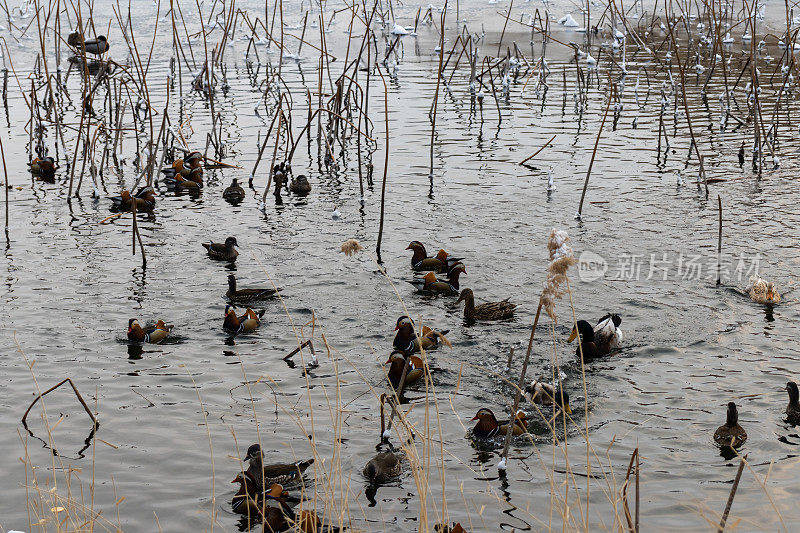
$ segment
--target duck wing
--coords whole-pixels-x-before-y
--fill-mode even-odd
[[[515,309],[517,305],[508,301],[510,299],[506,299],[498,302],[491,302],[480,304],[475,307],[475,314],[476,318],[487,320],[495,320],[508,318],[513,316]]]

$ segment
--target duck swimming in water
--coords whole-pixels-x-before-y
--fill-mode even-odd
[[[525,413],[521,411],[517,412],[512,425],[510,421],[498,421],[493,412],[487,408],[481,408],[471,420],[477,422],[472,431],[472,435],[479,439],[490,439],[500,435],[505,435],[511,427],[512,429],[512,435],[517,436],[527,433],[527,425]]]
[[[739,448],[747,439],[747,432],[738,424],[738,411],[735,402],[729,402],[727,409],[726,423],[718,428],[715,432],[713,437],[715,442],[719,445],[724,447]]]
[[[593,327],[584,320],[577,321],[577,327],[573,327],[568,342],[572,342],[576,337],[580,337],[580,344],[576,351],[577,357],[580,358],[582,352],[583,358],[587,360],[603,356],[618,348],[622,338],[622,332],[619,326],[622,320],[619,315],[613,314],[607,314],[599,320],[597,324]]]
[[[462,263],[456,263],[448,272],[448,279],[438,279],[436,275],[433,271],[428,272],[422,279],[409,281],[413,285],[417,288],[418,291],[436,294],[455,295],[459,293],[459,278],[461,274],[466,275],[466,266]]]
[[[428,257],[425,247],[420,241],[411,241],[406,250],[413,250],[413,254],[411,260],[411,265],[414,270],[427,271],[433,271],[438,273],[442,273],[446,272],[462,259],[451,258],[444,249],[440,250],[435,257]]]
[[[509,302],[508,298],[498,302],[489,302],[475,305],[474,295],[472,289],[466,288],[462,290],[456,304],[465,301],[464,316],[467,321],[484,320],[484,321],[508,319],[512,317],[517,306],[516,304]]]
[[[394,348],[407,354],[418,353],[421,349],[428,350],[432,350],[438,348],[441,343],[450,345],[445,336],[449,330],[444,330],[440,332],[424,326],[420,335],[418,336],[415,331],[414,322],[407,316],[401,316],[397,321],[395,329],[396,333],[393,343]]]

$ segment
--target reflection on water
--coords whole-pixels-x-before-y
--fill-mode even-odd
[[[551,376],[553,355],[557,353],[577,422],[567,433],[567,453],[583,499],[586,475],[596,482],[590,494],[592,525],[613,523],[606,469],[594,460],[589,474],[581,428],[586,407],[594,453],[618,475],[638,446],[642,457],[642,522],[654,530],[705,528],[705,518],[687,510],[702,502],[719,513],[730,489],[732,455],[714,447],[711,437],[723,405],[735,398],[750,439],[743,448],[759,476],[769,475],[770,493],[786,524],[800,519],[794,499],[798,431],[785,423],[785,382],[798,372],[798,316],[792,295],[778,307],[754,305],[742,291],[748,279],[734,274],[737,257],[761,254],[760,270],[782,288],[791,285],[800,222],[793,187],[799,143],[795,134],[780,137],[781,166],[757,178],[737,154],[752,134],[732,124],[721,132],[715,102],[724,91],[714,76],[699,99],[702,80],[687,78],[687,91],[710,178],[724,178],[705,193],[684,127],[675,126],[675,94],[662,118],[657,103],[666,75],[658,62],[628,56],[626,80],[612,74],[620,99],[601,137],[581,221],[574,218],[605,103],[606,70],[592,77],[587,93],[577,95],[572,49],[548,48],[549,85],[546,90],[520,75],[496,105],[488,88],[481,105],[470,99],[467,68],[456,73],[439,102],[433,176],[429,178],[430,102],[435,89],[436,29],[424,25],[415,37],[404,37],[388,89],[390,151],[381,260],[410,314],[447,329],[453,346],[431,353],[445,461],[432,467],[431,479],[448,481],[427,500],[446,501],[450,520],[473,524],[472,531],[544,529],[554,490],[561,490],[567,474],[559,451],[554,466],[548,425],[535,421],[531,439],[514,439],[509,473],[497,475],[498,447],[474,445],[463,422],[481,407],[505,410],[514,390],[496,375],[514,380],[522,359],[517,355],[510,375],[503,373],[510,348],[526,343],[545,273],[545,238],[553,226],[569,230],[576,252],[593,251],[610,265],[605,276],[592,281],[571,280],[577,314],[596,319],[610,311],[623,315],[626,337],[620,354],[587,364],[587,398],[572,345],[564,344],[572,312],[562,303],[559,324],[539,323],[528,375]],[[186,195],[157,184],[157,212],[137,218],[148,261],[133,255],[129,215],[106,223],[110,197],[137,178],[135,132],[122,133],[124,162],[104,168],[98,177],[99,200],[91,199],[88,173],[81,198],[67,202],[69,173],[62,167],[53,183],[29,177],[27,114],[6,112],[11,223],[4,256],[0,404],[6,425],[15,424],[36,385],[47,386],[71,375],[86,396],[97,391],[100,429],[90,435],[64,427],[54,437],[86,446],[64,451],[86,479],[94,463],[97,481],[117,491],[97,491],[96,506],[110,512],[118,498],[123,530],[152,531],[155,513],[163,531],[208,528],[213,474],[219,522],[230,529],[251,527],[230,511],[228,477],[239,469],[237,448],[261,438],[272,462],[318,453],[329,462],[315,472],[321,485],[332,464],[341,465],[348,514],[356,527],[416,531],[420,517],[418,489],[411,473],[373,492],[359,474],[375,450],[379,413],[376,395],[386,390],[383,363],[390,348],[395,317],[406,312],[373,262],[384,164],[383,84],[371,79],[369,140],[363,140],[362,169],[353,144],[330,160],[317,148],[316,124],[300,142],[292,166],[314,185],[309,197],[268,195],[262,212],[259,205],[267,180],[266,162],[250,177],[277,103],[261,93],[274,68],[243,60],[249,42],[236,40],[226,52],[228,90],[215,100],[231,168],[212,170],[202,191]],[[482,302],[510,298],[520,305],[515,321],[471,326],[449,299],[414,294],[406,245],[416,239],[464,257],[470,270],[465,282]],[[283,301],[268,304],[263,327],[254,336],[229,337],[221,329],[228,271],[284,286]],[[26,529],[25,481],[15,457],[23,455],[19,436],[8,430],[0,438],[4,450],[1,528]],[[171,93],[171,119],[192,148],[203,149],[211,123],[204,95]],[[298,135],[307,115],[306,94],[318,97],[317,57],[304,48],[300,64],[284,63],[282,74],[295,103],[293,134]],[[133,316],[175,323],[174,337],[159,346],[123,344],[125,324]],[[733,512],[771,530],[780,526],[764,491],[739,491]],[[461,5],[462,17],[487,23],[480,49],[497,48],[496,5]],[[210,261],[199,243],[236,234],[242,254],[234,265]],[[717,217],[715,193],[722,196],[724,211],[723,257],[731,274],[720,291],[715,285]],[[170,43],[150,64],[153,98],[166,96]],[[347,21],[338,18],[330,24],[334,76],[345,57]],[[25,433],[33,464],[51,465],[49,443],[39,434]],[[418,432],[425,426],[424,386],[406,392]],[[317,319],[313,333],[319,363],[312,363],[308,351],[280,361],[311,333],[311,309]],[[251,186],[238,206],[223,201],[222,192],[233,177]],[[133,25],[146,36],[154,30],[155,7],[143,2]],[[337,252],[341,241],[357,237],[367,250],[350,259]],[[13,49],[18,72],[33,65],[33,51]],[[339,398],[344,420],[342,434],[332,431],[331,408]],[[504,42],[527,42],[530,33],[510,24]],[[394,6],[395,16],[413,22],[415,6]],[[680,269],[677,257],[697,257],[692,275]],[[111,55],[122,61],[126,52],[118,31]],[[72,405],[53,400],[48,413],[71,413]],[[20,93],[10,90],[10,109],[26,108]],[[555,140],[524,167],[517,164],[555,136]],[[296,22],[301,8],[286,3],[284,17]],[[16,349],[15,338],[34,365],[28,367]],[[96,20],[114,19],[99,5]],[[735,96],[746,117],[746,95]],[[565,41],[584,38],[561,29]]]

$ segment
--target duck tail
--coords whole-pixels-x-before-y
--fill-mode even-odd
[[[375,465],[371,460],[366,466],[364,470],[364,475],[370,482],[374,482],[377,475],[377,470]]]

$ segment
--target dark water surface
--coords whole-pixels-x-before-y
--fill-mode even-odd
[[[785,383],[798,373],[798,311],[792,288],[798,266],[797,129],[786,125],[778,148],[782,165],[759,176],[738,166],[737,151],[751,131],[718,131],[720,79],[708,87],[708,109],[695,96],[690,108],[709,176],[730,181],[711,185],[708,198],[698,184],[696,159],[684,170],[690,140],[682,117],[674,134],[672,104],[665,116],[672,149],[657,160],[658,92],[667,77],[641,55],[630,60],[618,120],[612,107],[595,159],[582,222],[574,218],[605,103],[607,55],[600,58],[600,87],[593,71],[586,113],[575,114],[575,67],[568,49],[549,43],[550,89],[544,97],[521,75],[501,102],[502,123],[489,93],[481,110],[471,109],[467,68],[460,68],[438,106],[433,184],[428,180],[429,109],[435,88],[437,29],[426,26],[404,39],[396,76],[388,80],[390,150],[382,260],[409,314],[448,332],[453,346],[430,355],[440,418],[430,403],[431,464],[427,504],[431,525],[442,513],[440,422],[448,515],[471,531],[571,529],[584,521],[575,504],[566,527],[557,508],[551,512],[551,487],[565,492],[564,454],[552,452],[549,433],[539,423],[535,443],[514,442],[507,479],[497,478],[497,453],[477,450],[464,435],[479,407],[505,412],[513,393],[493,373],[502,373],[510,347],[516,349],[515,380],[545,275],[547,237],[552,226],[569,231],[576,254],[593,251],[609,264],[604,277],[587,282],[571,271],[576,313],[591,322],[610,310],[622,315],[625,340],[620,354],[586,365],[587,400],[573,346],[565,343],[572,316],[567,300],[559,305],[559,325],[542,319],[529,371],[532,376],[550,377],[555,349],[579,426],[588,405],[593,476],[589,522],[592,531],[614,527],[614,507],[631,453],[638,446],[641,456],[641,522],[645,531],[703,530],[719,520],[739,461],[722,458],[711,437],[733,399],[750,438],[741,451],[750,455],[731,515],[742,531],[795,529],[799,520],[797,468],[800,431],[784,422]],[[133,182],[136,145],[131,131],[124,135],[121,173],[109,166],[95,200],[87,171],[80,198],[67,203],[69,175],[63,162],[54,185],[32,180],[26,171],[29,111],[12,77],[8,111],[0,111],[10,182],[10,240],[3,253],[0,371],[0,449],[0,530],[27,530],[25,447],[41,481],[62,467],[73,467],[86,492],[94,478],[94,508],[104,510],[98,527],[131,531],[209,530],[215,514],[217,527],[234,532],[240,519],[228,506],[240,457],[259,434],[269,462],[303,459],[315,453],[319,494],[331,491],[355,529],[417,531],[420,519],[419,491],[411,474],[377,492],[377,507],[368,508],[361,471],[377,443],[384,363],[403,304],[374,261],[384,155],[383,85],[376,74],[369,85],[376,185],[367,187],[361,208],[355,142],[337,170],[320,169],[313,126],[311,148],[302,140],[293,170],[308,175],[314,190],[306,200],[287,195],[278,207],[270,194],[263,214],[258,208],[272,144],[245,202],[234,208],[221,198],[232,177],[246,184],[274,110],[274,95],[266,109],[260,88],[267,67],[244,63],[247,42],[238,36],[226,52],[228,92],[216,98],[231,162],[242,168],[209,171],[200,197],[176,196],[160,186],[155,216],[138,219],[148,259],[146,270],[132,253],[130,216],[103,225],[111,197]],[[520,305],[514,321],[468,326],[452,298],[425,298],[413,292],[407,243],[415,239],[465,258],[468,273],[462,281],[482,302],[510,297]],[[284,298],[265,303],[265,323],[257,333],[230,341],[221,329],[228,269],[204,256],[200,242],[236,235],[242,252],[234,270],[241,286],[277,284]],[[53,435],[61,460],[52,460],[38,406],[31,411],[31,437],[18,422],[38,387],[43,390],[70,376],[101,420],[94,445],[84,448],[92,424],[71,393],[63,388],[45,398],[51,427],[63,416]],[[318,55],[304,48],[301,62],[285,60],[281,71],[293,98],[295,136],[307,118],[306,88],[316,101]],[[193,148],[203,149],[210,122],[206,97],[187,92],[181,121],[174,91],[170,116]],[[462,2],[461,13],[473,31],[487,30],[478,55],[495,54],[506,3]],[[133,317],[176,324],[169,341],[138,351],[124,340],[127,321]],[[771,310],[753,303],[742,292],[754,262],[785,294],[785,303]],[[161,111],[169,72],[169,21],[161,20],[165,51],[155,54],[148,76],[150,93]],[[578,428],[569,429],[569,465],[576,475],[569,498],[585,500],[586,447]],[[156,7],[141,0],[132,15],[140,46],[152,37]],[[39,39],[9,45],[23,89]],[[731,274],[715,287],[717,193],[724,207],[723,265]],[[305,373],[299,354],[290,365],[281,358],[312,334],[320,365]],[[340,13],[326,35],[333,54],[343,58],[349,19]],[[515,41],[530,56],[528,31],[511,23],[503,42]],[[356,237],[367,249],[351,259],[338,252],[339,243]],[[113,21],[111,56],[123,63],[127,50]],[[397,20],[412,26],[417,5],[395,6]],[[557,139],[531,162],[532,168],[516,165],[555,135]],[[286,25],[296,26],[302,10],[296,4],[285,8]],[[418,405],[408,418],[424,432],[425,405]],[[109,7],[97,7],[95,22],[114,20]],[[582,35],[560,30],[560,38],[582,43]],[[528,3],[513,7],[517,17],[536,8]],[[73,75],[68,85],[78,103],[79,80]],[[309,42],[319,43],[318,28],[308,28]],[[333,77],[341,73],[341,59],[330,66]],[[687,79],[687,91],[696,96],[695,79]],[[782,53],[771,41],[771,56]]]

